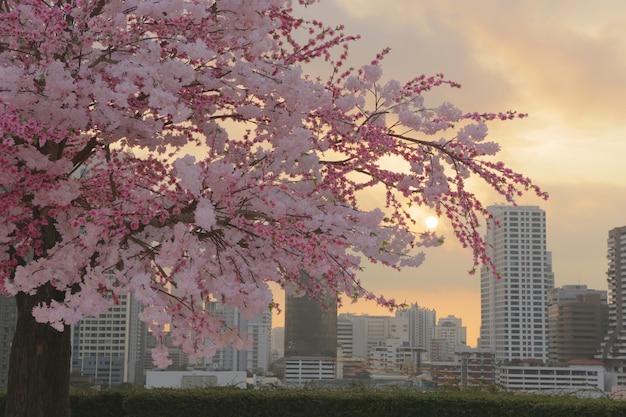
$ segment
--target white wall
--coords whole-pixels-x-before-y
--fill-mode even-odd
[[[246,372],[240,371],[146,371],[146,388],[182,388],[183,384],[183,376],[188,380],[205,381],[205,384],[200,383],[195,386],[205,385],[206,386],[235,386],[241,388],[246,388]]]

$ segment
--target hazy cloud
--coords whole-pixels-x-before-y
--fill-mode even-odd
[[[573,0],[529,0],[525,1],[479,0],[464,2],[448,0],[396,0],[388,2],[377,0],[325,0],[305,12],[330,24],[345,24],[347,33],[359,33],[364,38],[352,48],[350,64],[357,66],[370,61],[375,53],[388,46],[393,50],[384,63],[386,77],[404,80],[423,73],[430,74],[441,72],[464,86],[461,90],[442,90],[429,95],[434,103],[448,98],[466,110],[491,111],[515,109],[530,113],[530,119],[490,125],[492,136],[504,146],[500,158],[513,168],[530,176],[552,195],[547,203],[529,195],[520,201],[525,204],[539,205],[547,211],[548,247],[552,252],[557,285],[581,283],[606,291],[606,236],[611,228],[626,225],[626,163],[626,126],[624,114],[626,89],[626,2],[619,0],[579,1]],[[426,263],[421,268],[395,273],[375,266],[366,268],[362,278],[365,284],[400,300],[409,296],[426,307],[444,310],[442,314],[458,314],[470,327],[468,334],[477,336],[479,319],[479,279],[468,275],[472,257],[449,238],[445,246],[427,253]],[[501,203],[497,197],[478,186],[476,190],[489,203]],[[458,312],[450,311],[454,304],[455,299]]]

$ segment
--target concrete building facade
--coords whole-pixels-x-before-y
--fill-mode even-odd
[[[609,317],[608,330],[601,345],[601,349],[598,358],[604,362],[608,371],[616,375],[615,385],[619,387],[626,387],[626,325],[625,321],[626,293],[626,225],[609,230],[607,244],[607,255],[608,263],[607,278],[609,290]]]

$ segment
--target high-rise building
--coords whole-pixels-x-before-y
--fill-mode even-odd
[[[626,284],[626,225],[609,231],[607,244],[608,248],[607,256],[608,260],[608,266],[607,277],[609,289],[609,321],[608,330],[602,343],[599,358],[603,360],[609,371],[614,372],[618,375],[616,386],[626,386],[626,328],[625,324]]]
[[[14,297],[7,297],[0,295],[0,388],[5,388],[7,384],[8,370],[9,361],[12,341],[14,334],[16,325],[17,315],[16,305]]]
[[[348,314],[340,314],[337,319],[337,340],[338,348],[341,349],[343,359],[348,360],[352,360],[353,350],[353,322],[351,319],[352,315]]]
[[[588,289],[586,285],[567,285],[551,290],[548,295],[548,323],[549,345],[549,358],[550,362],[563,364],[575,359],[591,359],[597,354],[608,324],[608,314],[607,295],[606,291]]]
[[[217,371],[242,371],[246,370],[247,362],[244,351],[237,350],[233,345],[229,345],[218,349],[212,357],[204,359],[204,365],[207,369]],[[219,302],[209,302],[207,307],[213,316],[218,317],[223,321],[223,326],[228,327],[234,327],[242,329],[239,312],[236,307],[226,306]],[[197,363],[196,366],[202,366]]]
[[[97,317],[85,317],[72,327],[72,372],[80,375],[93,377],[95,383],[107,387],[128,383],[140,385],[144,383],[143,367],[146,345],[146,331],[145,324],[139,320],[140,306],[129,293],[119,296],[119,303]]]
[[[487,254],[494,264],[499,276],[494,275],[493,270],[485,266],[481,271],[481,314],[480,347],[495,352],[496,361],[510,361],[531,358],[548,361],[547,293],[554,288],[554,276],[552,270],[551,254],[546,248],[546,218],[544,210],[534,206],[491,206],[487,209],[492,217],[488,219],[486,236]]]
[[[285,333],[284,337],[285,369],[285,380],[297,382],[316,379],[335,379],[336,375],[337,345],[337,304],[335,299],[330,299],[322,306],[319,302],[306,297],[296,297],[287,295],[285,301]]]
[[[237,328],[251,339],[252,345],[251,350],[239,350],[231,345],[218,349],[213,357],[204,360],[204,366],[211,370],[222,371],[243,371],[264,372],[269,369],[271,357],[271,329],[272,319],[271,312],[268,310],[247,320],[241,315],[238,308],[224,305],[218,302],[211,302],[207,305],[213,315],[222,319],[225,326]]]
[[[367,359],[369,350],[380,342],[388,338],[389,336],[388,316],[364,315],[348,316],[353,324],[353,328],[352,351],[354,359],[359,360]]]
[[[264,312],[255,316],[248,320],[243,320],[247,329],[247,334],[252,340],[252,349],[247,351],[247,364],[246,369],[255,372],[262,373],[268,370],[271,362],[272,314],[269,309]]]
[[[449,314],[449,316],[438,319],[438,323],[435,327],[435,338],[431,340],[430,351],[431,360],[436,361],[440,361],[451,360],[459,347],[466,345],[466,328],[462,324],[462,319]]]
[[[285,302],[285,345],[284,349],[286,358],[298,356],[335,358],[337,350],[337,308],[335,302],[329,303],[321,307],[318,302],[305,297],[295,297],[287,296]]]
[[[431,345],[431,339],[433,339],[435,335],[436,317],[436,311],[430,309],[419,307],[417,303],[412,303],[409,309],[407,309],[409,324],[409,341],[411,346],[422,349],[424,353],[422,357],[425,361],[430,359],[429,353]]]
[[[284,357],[284,339],[285,331],[284,327],[275,327],[272,329],[271,352],[272,350],[272,361],[275,361],[279,359]]]
[[[182,371],[187,369],[191,366],[188,355],[183,350],[181,346],[175,346],[173,342],[171,333],[169,332],[161,336],[160,335],[163,345],[168,349],[168,357],[171,361],[171,363],[167,368],[167,370],[176,371]],[[144,357],[144,373],[154,370],[156,369],[152,356],[152,349],[157,346],[157,339],[153,336],[151,332],[148,332],[146,338],[146,349]]]
[[[395,339],[403,341],[409,341],[409,314],[408,310],[398,310],[395,316],[361,315],[345,314],[339,315],[338,332],[340,329],[341,339],[337,340],[346,346],[347,333],[349,324],[346,322],[351,322],[351,327],[349,330],[352,334],[350,349],[354,360],[358,361],[362,361],[367,359],[369,351],[376,346],[380,347],[380,343],[390,339]]]

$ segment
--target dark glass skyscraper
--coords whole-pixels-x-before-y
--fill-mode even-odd
[[[287,296],[285,303],[285,366],[284,381],[289,382],[301,383],[306,381],[336,379],[338,370],[337,363],[337,304],[334,298],[327,300],[324,306],[306,297],[297,297]]]
[[[335,300],[327,302],[323,308],[318,302],[312,300],[307,297],[297,297],[287,296],[285,303],[285,357],[315,357],[336,358],[337,348],[337,305]]]

